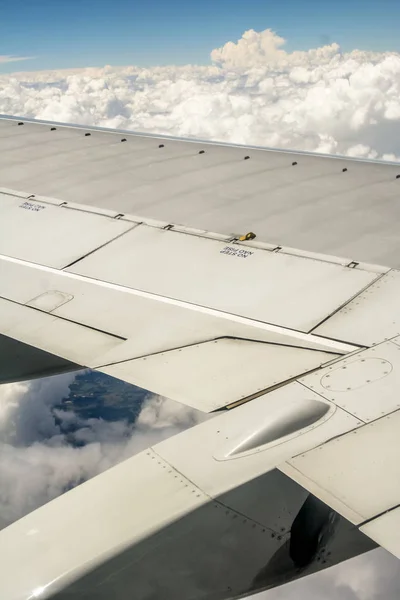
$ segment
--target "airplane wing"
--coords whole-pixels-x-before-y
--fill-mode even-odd
[[[8,599],[51,598],[224,599],[271,587],[343,560],[373,547],[371,539],[400,557],[400,546],[396,532],[400,502],[397,380],[400,376],[400,236],[398,230],[400,165],[74,127],[0,117],[0,382],[9,382],[90,367],[208,413],[216,413],[212,419],[156,445],[61,496],[0,532],[1,596]]]

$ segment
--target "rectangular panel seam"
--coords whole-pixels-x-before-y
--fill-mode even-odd
[[[367,519],[358,525],[359,529],[360,528],[381,517],[399,508],[400,508],[400,503],[392,507],[383,511],[368,519]]]
[[[89,325],[60,316],[54,313],[47,312],[36,307],[29,306],[4,297],[0,296],[0,300],[3,300],[19,306],[23,308],[41,313],[58,320],[71,323],[77,325],[86,329],[98,332],[122,341],[127,341],[127,338],[121,336]],[[12,335],[5,335],[12,338]]]
[[[364,421],[359,417],[358,417],[347,410],[343,408],[336,405],[334,401],[327,398],[320,393],[316,390],[311,389],[311,388],[300,381],[297,382],[304,387],[309,391],[316,394],[322,398],[326,401],[334,405],[337,409],[342,411],[346,413],[353,418],[359,421],[365,425],[369,424],[368,423]],[[350,432],[345,432],[347,433],[342,434],[339,436],[335,436],[335,438],[330,438],[332,439],[336,439],[336,437],[341,437],[341,435],[345,435]],[[324,443],[331,441],[332,440],[326,440]],[[347,355],[346,358],[348,357]]]
[[[292,334],[297,335],[300,340],[315,343],[331,342],[331,352],[341,354],[347,354],[351,352],[361,350],[360,346],[341,341],[333,340],[329,338],[310,334],[299,330],[255,319],[202,305],[166,296],[152,292],[145,291],[119,284],[112,283],[99,279],[78,274],[71,271],[62,270],[0,254],[0,261],[4,260],[8,262],[33,268],[39,271],[47,272],[58,276],[63,277],[109,289],[160,302],[222,319],[233,321],[240,324],[255,327],[264,331],[269,331],[280,334]],[[338,343],[342,344],[346,347],[338,348],[334,346]],[[330,351],[324,348],[320,351]]]
[[[344,303],[338,307],[331,313],[308,331],[309,334],[312,334],[316,329],[322,325],[348,305],[372,286],[376,284],[381,279],[390,273],[394,269],[391,269],[385,273],[377,274],[377,277]]]
[[[130,228],[107,241],[101,245],[91,250],[77,259],[68,264],[63,266],[62,269],[66,269],[74,265],[89,256],[120,238],[134,229],[139,225],[134,222]],[[107,216],[106,218],[112,219],[112,217]],[[106,216],[104,215],[98,215],[101,216]],[[89,213],[92,214],[94,213]]]
[[[220,336],[218,337],[210,338],[205,340],[195,341],[181,346],[171,347],[142,355],[124,359],[109,363],[99,365],[93,368],[102,368],[137,360],[179,350],[193,347],[215,341],[222,340],[235,340],[251,342],[255,344],[261,344],[273,346],[277,346],[302,350],[313,352],[320,352],[337,357],[338,352],[333,350],[325,350],[317,348],[308,348],[308,347],[268,341],[248,338],[229,336]],[[333,357],[332,361],[327,360],[321,367],[316,367],[313,371],[323,368],[335,360]],[[310,374],[311,371],[306,371],[303,373],[295,376],[293,379]],[[343,354],[339,356],[342,358]]]

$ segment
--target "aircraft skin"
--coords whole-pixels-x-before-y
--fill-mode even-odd
[[[0,382],[5,383],[90,367],[212,415],[201,424],[153,446],[39,508],[0,532],[0,599],[19,600],[38,598],[76,599],[219,600],[244,597],[318,571],[381,545],[399,557],[400,485],[398,470],[400,412],[397,391],[400,380],[400,237],[398,232],[400,164],[255,148],[48,123],[3,116],[0,123]]]

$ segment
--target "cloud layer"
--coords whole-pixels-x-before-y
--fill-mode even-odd
[[[63,410],[58,407],[62,398],[68,397],[68,386],[74,378],[74,373],[34,381],[0,386],[0,529],[76,485],[96,475],[154,443],[173,435],[195,424],[202,419],[202,414],[157,396],[149,395],[143,405],[142,410],[134,425],[125,421],[110,422],[96,418],[83,419],[72,410]]]
[[[210,53],[214,66],[155,67],[146,69],[137,67],[110,67],[34,73],[18,73],[0,77],[0,113],[20,115],[65,122],[97,125],[246,144],[270,146],[393,160],[400,155],[400,53],[375,53],[356,50],[344,54],[336,43],[307,51],[285,52],[285,40],[270,30],[259,32],[250,30],[236,43],[230,42]]]

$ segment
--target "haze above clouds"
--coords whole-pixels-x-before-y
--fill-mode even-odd
[[[375,53],[355,50],[344,54],[336,43],[304,52],[285,52],[285,40],[272,31],[257,32],[250,30],[237,42],[230,42],[211,52],[212,66],[156,67],[146,69],[134,66],[75,69],[0,76],[0,113],[59,121],[256,145],[278,147],[392,160],[400,159],[400,55],[396,53]],[[73,413],[55,412],[55,406],[66,392],[71,379],[69,375],[28,383],[0,386],[0,528],[30,510],[56,496],[72,485],[96,474],[154,442],[197,422],[199,415],[158,398],[149,397],[136,424],[107,423],[98,419],[81,420],[77,436],[87,444],[80,448],[68,446],[62,423],[78,417]],[[271,592],[265,597],[276,600],[302,597],[353,600],[394,599],[399,597],[398,562],[380,550],[326,573]],[[1,56],[0,61],[15,60],[10,56]]]

